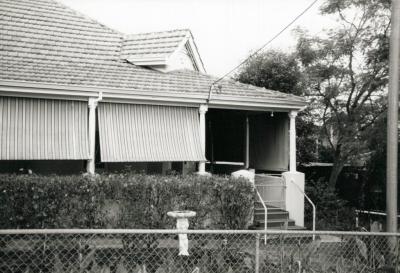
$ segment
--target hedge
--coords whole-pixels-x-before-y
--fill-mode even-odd
[[[135,174],[105,174],[94,177],[72,176],[6,175],[0,175],[0,229],[19,228],[174,228],[175,221],[167,216],[167,212],[173,210],[193,210],[197,212],[197,216],[191,219],[191,228],[210,228],[239,229],[246,228],[252,213],[254,198],[254,187],[248,180],[217,176],[208,177],[192,176],[170,176]]]

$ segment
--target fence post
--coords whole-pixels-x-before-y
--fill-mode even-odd
[[[260,261],[260,235],[258,232],[256,235],[256,241],[255,258],[255,273],[259,273]]]
[[[399,249],[400,245],[399,244],[400,237],[398,236],[396,236],[396,241],[395,258],[395,263],[394,265],[395,269],[395,273],[399,273],[399,268],[400,264],[399,257],[400,259],[399,254],[400,256]]]
[[[79,271],[80,273],[83,272],[83,260],[82,245],[81,238],[79,238],[78,241],[78,255],[79,267]]]
[[[284,273],[283,269],[284,263],[284,237],[281,233],[280,238],[280,272],[283,273]]]
[[[359,225],[359,213],[356,209],[355,225],[355,226],[358,231]]]

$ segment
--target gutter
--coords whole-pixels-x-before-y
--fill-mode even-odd
[[[301,99],[294,99],[258,97],[243,97],[231,95],[219,94],[211,95],[214,84],[210,88],[208,94],[206,92],[202,93],[168,92],[131,89],[99,87],[91,86],[74,86],[12,81],[0,81],[0,95],[7,96],[13,96],[54,99],[79,100],[87,100],[92,97],[97,97],[98,101],[121,103],[133,103],[177,106],[196,107],[202,104],[207,104],[212,108],[240,109],[245,108],[249,110],[278,111],[301,110],[306,107],[306,102]]]

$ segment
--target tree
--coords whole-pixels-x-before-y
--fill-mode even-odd
[[[335,188],[337,179],[345,164],[357,158],[359,154],[365,152],[374,122],[385,112],[386,108],[385,98],[388,79],[388,54],[390,18],[390,0],[327,0],[321,10],[323,14],[338,15],[340,25],[336,28],[325,32],[325,37],[311,37],[305,32],[300,32],[297,47],[297,56],[301,63],[303,72],[306,77],[307,94],[311,103],[310,110],[316,123],[320,125],[327,140],[333,157],[333,165],[329,181],[329,187]]]
[[[371,151],[371,155],[367,165],[367,172],[365,184],[364,208],[371,210],[385,210],[386,202],[386,193],[385,189],[386,183],[386,164],[387,124],[387,115],[385,113],[377,119],[371,130],[371,136],[368,144]]]
[[[238,81],[273,90],[278,90],[285,93],[290,93],[298,95],[302,94],[304,89],[303,84],[304,84],[303,75],[295,54],[290,54],[275,50],[270,50],[260,54],[246,62],[236,77]]]
[[[273,50],[269,50],[250,59],[242,68],[235,78],[241,82],[246,83],[265,88],[298,95],[302,95],[305,89],[305,85],[304,76],[295,54],[289,54],[281,51]],[[296,124],[297,130],[297,159],[300,164],[315,161],[316,157],[316,148],[317,129],[309,115],[308,109],[298,115]]]
[[[311,121],[313,131],[317,132],[316,127],[321,129],[321,134],[328,145],[328,151],[333,161],[333,165],[329,180],[329,186],[334,189],[339,175],[345,164],[357,159],[360,154],[369,151],[368,143],[371,137],[373,124],[386,110],[386,93],[388,78],[389,35],[390,21],[390,0],[327,0],[321,8],[322,14],[338,16],[338,26],[333,29],[328,30],[318,36],[310,36],[304,31],[298,31],[298,40],[296,52],[289,54],[277,51],[269,51],[252,58],[247,62],[236,77],[239,81],[289,93],[306,96],[309,100],[308,112],[298,122]],[[306,133],[299,134],[299,138],[310,140],[307,130],[300,130]],[[306,149],[299,144],[300,155],[308,152],[310,145]]]

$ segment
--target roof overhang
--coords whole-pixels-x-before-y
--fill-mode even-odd
[[[142,57],[144,58],[138,57],[128,57],[127,60],[129,62],[139,66],[150,66],[167,65],[167,58],[163,57],[150,57],[152,58],[146,57]]]
[[[108,102],[159,105],[172,105],[193,107],[197,107],[202,104],[207,104],[208,94],[207,90],[203,93],[175,92],[164,92],[155,90],[153,91],[134,89],[112,88],[93,86],[78,86],[64,85],[45,83],[39,83],[5,80],[0,80],[0,96],[28,97],[37,98],[59,99],[72,100],[87,100],[91,97],[98,97],[102,92],[103,101]],[[207,105],[211,108],[231,109],[257,111],[279,111],[302,110],[306,105],[306,101],[280,98],[267,98],[257,97],[237,96],[221,94],[215,94]]]

